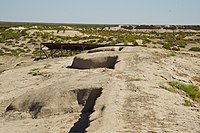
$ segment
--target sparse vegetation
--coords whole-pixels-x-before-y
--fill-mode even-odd
[[[47,69],[51,67],[53,65],[50,64],[48,64],[44,66],[44,69]]]
[[[30,71],[32,72],[27,73],[33,76],[42,75],[42,73],[38,71]]]
[[[0,56],[6,55],[5,54],[4,52],[1,48],[0,50]]]
[[[168,83],[170,84],[170,85],[175,88],[182,90],[193,100],[200,101],[200,100],[199,97],[200,99],[200,94],[199,87],[195,85],[191,84],[184,84],[177,81],[173,81]]]
[[[144,78],[136,77],[132,77],[128,79],[130,80],[128,81],[142,81],[143,79]]]
[[[176,93],[177,91],[175,88],[167,86],[162,83],[160,83],[160,87],[166,90],[171,92]]]
[[[20,56],[22,54],[29,52],[29,49],[26,50],[22,48],[11,48],[13,49],[6,47],[2,47],[0,51],[0,56],[6,55],[15,56]]]
[[[141,43],[146,44],[152,43],[150,42],[152,41],[147,38],[143,39],[143,42]]]
[[[192,107],[194,105],[188,100],[184,100],[184,101],[183,105],[185,106]]]
[[[172,49],[170,50],[179,51],[180,51],[180,48],[176,46],[174,46],[170,48]]]
[[[40,50],[37,48],[36,47],[32,53],[32,58],[39,58],[40,56]]]
[[[167,54],[168,57],[175,56],[176,56],[176,53],[172,51]]]
[[[148,44],[162,44],[163,48],[171,50],[178,51],[183,48],[189,43],[193,42],[194,43],[199,43],[200,39],[193,40],[189,39],[189,40],[183,38],[190,36],[198,35],[200,33],[190,32],[168,32],[162,33],[155,31],[145,32],[141,31],[123,30],[112,30],[112,27],[116,27],[119,25],[89,25],[67,24],[51,24],[35,23],[37,24],[31,23],[10,23],[0,22],[0,43],[5,43],[4,47],[0,49],[0,56],[6,55],[15,56],[32,55],[33,58],[40,58],[40,53],[38,49],[37,50],[37,45],[42,42],[47,42],[68,43],[74,43],[79,42],[77,43],[92,44],[117,44],[132,45],[137,46],[138,44],[136,40],[141,40],[143,45],[144,46],[148,47]],[[80,32],[84,34],[83,36],[66,36],[59,33],[64,33],[68,30],[75,30]],[[54,57],[70,56],[80,52],[74,51],[65,51],[61,53],[57,53]],[[198,46],[190,49],[192,51],[200,51]],[[24,29],[16,29],[20,26],[24,27]],[[172,52],[169,56],[176,56]],[[43,53],[41,58],[45,58]],[[30,30],[34,30],[34,32],[30,32]]]
[[[40,69],[38,68],[35,68],[31,69],[31,71],[38,71]]]
[[[17,41],[21,38],[19,37],[26,36],[27,35],[26,31],[22,30],[22,31],[13,30],[9,29],[4,29],[0,28],[0,43],[6,43],[7,41],[15,39],[13,40]]]
[[[39,70],[41,69],[39,68],[33,68],[30,70],[31,71],[27,73],[33,76],[41,75],[42,74]]]
[[[200,52],[200,47],[193,47],[188,50],[193,51]]]
[[[186,84],[176,81],[173,81],[169,82],[169,85],[165,85],[162,83],[160,83],[160,87],[171,92],[176,93],[179,91],[177,90],[181,90],[185,92],[187,96],[191,98],[191,99],[196,101],[199,102],[200,102],[200,91],[198,86],[191,84]],[[190,101],[186,100],[185,101],[183,105],[187,106],[191,106],[193,104]]]

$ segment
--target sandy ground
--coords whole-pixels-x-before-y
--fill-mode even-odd
[[[44,32],[49,33],[51,33],[56,36],[68,36],[72,37],[79,36],[83,36],[84,34],[78,31],[71,30],[67,30],[63,31],[62,30],[58,32],[56,31],[58,30],[39,30],[41,31],[35,30],[28,30],[28,33],[32,34],[36,32],[46,33]]]
[[[159,133],[163,132],[170,133],[200,133],[200,106],[196,102],[192,101],[182,93],[172,93],[160,87],[160,84],[175,80],[187,83],[193,83],[199,86],[200,84],[192,79],[192,77],[200,77],[200,54],[197,52],[191,52],[181,51],[176,53],[176,56],[168,56],[170,52],[166,50],[140,47],[127,47],[120,51],[112,51],[107,53],[118,55],[118,63],[115,65],[115,69],[100,68],[94,69],[87,69],[83,70],[68,68],[72,63],[74,57],[48,59],[34,62],[30,59],[24,61],[23,59],[11,59],[7,62],[1,58],[3,65],[0,66],[3,71],[0,75],[0,124],[0,133],[7,133],[63,133],[72,131],[76,124],[80,122],[81,112],[83,106],[78,106],[76,99],[73,101],[77,106],[69,104],[72,109],[78,108],[71,112],[64,113],[58,109],[63,108],[64,101],[60,98],[60,93],[68,92],[71,90],[77,90],[85,88],[103,88],[101,95],[96,100],[94,107],[94,111],[88,116],[89,126],[84,130],[90,133]],[[39,97],[46,97],[51,95],[58,104],[56,108],[57,113],[45,116],[41,116],[36,119],[32,119],[29,112],[18,110],[6,112],[6,108],[14,101],[21,96],[24,101],[23,96],[28,96],[32,97],[35,93],[35,100]],[[183,105],[185,99],[190,100],[193,104],[192,108]],[[34,76],[28,73],[37,69],[39,75]],[[45,102],[51,103],[49,96]]]

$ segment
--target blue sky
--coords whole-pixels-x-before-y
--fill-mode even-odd
[[[200,0],[0,0],[0,21],[18,21],[41,22],[48,22],[71,23],[96,23],[103,24],[101,23],[114,24],[121,24],[119,23],[128,24],[200,24]]]

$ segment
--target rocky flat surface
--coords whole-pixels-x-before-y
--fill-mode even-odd
[[[3,65],[0,69],[4,70],[0,75],[0,133],[20,133],[25,132],[36,133],[55,132],[59,133],[72,132],[105,133],[133,133],[131,132],[152,133],[168,132],[177,133],[200,133],[200,108],[199,103],[191,100],[183,93],[173,93],[162,88],[160,84],[166,84],[171,81],[179,81],[185,83],[192,83],[200,87],[200,82],[192,80],[196,77],[200,77],[200,54],[197,52],[188,52],[184,51],[176,52],[176,56],[171,56],[171,52],[167,50],[141,47],[125,47],[119,51],[104,51],[98,50],[91,53],[77,55],[83,60],[87,57],[103,57],[106,55],[113,55],[117,56],[114,69],[108,68],[100,68],[80,69],[70,67],[73,63],[74,57],[66,57],[42,60],[38,61],[24,60],[12,60],[12,67]],[[188,107],[183,105],[185,100],[191,101],[193,106]],[[108,60],[102,59],[91,60],[94,63],[87,63],[90,65],[100,62]]]

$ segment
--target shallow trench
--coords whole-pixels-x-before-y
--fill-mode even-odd
[[[93,110],[96,101],[98,97],[102,94],[102,90],[104,90],[102,88],[98,88],[96,89],[92,89],[89,93],[89,95],[84,106],[84,107],[81,112],[82,112],[80,116],[80,117],[77,122],[76,121],[71,129],[70,128],[70,133],[78,132],[79,133],[84,133],[86,128],[88,127],[90,123],[89,118],[89,116],[94,112],[94,108]],[[88,93],[88,90],[82,90],[78,93],[77,94],[78,102],[82,102],[82,101],[84,94],[84,93]]]

